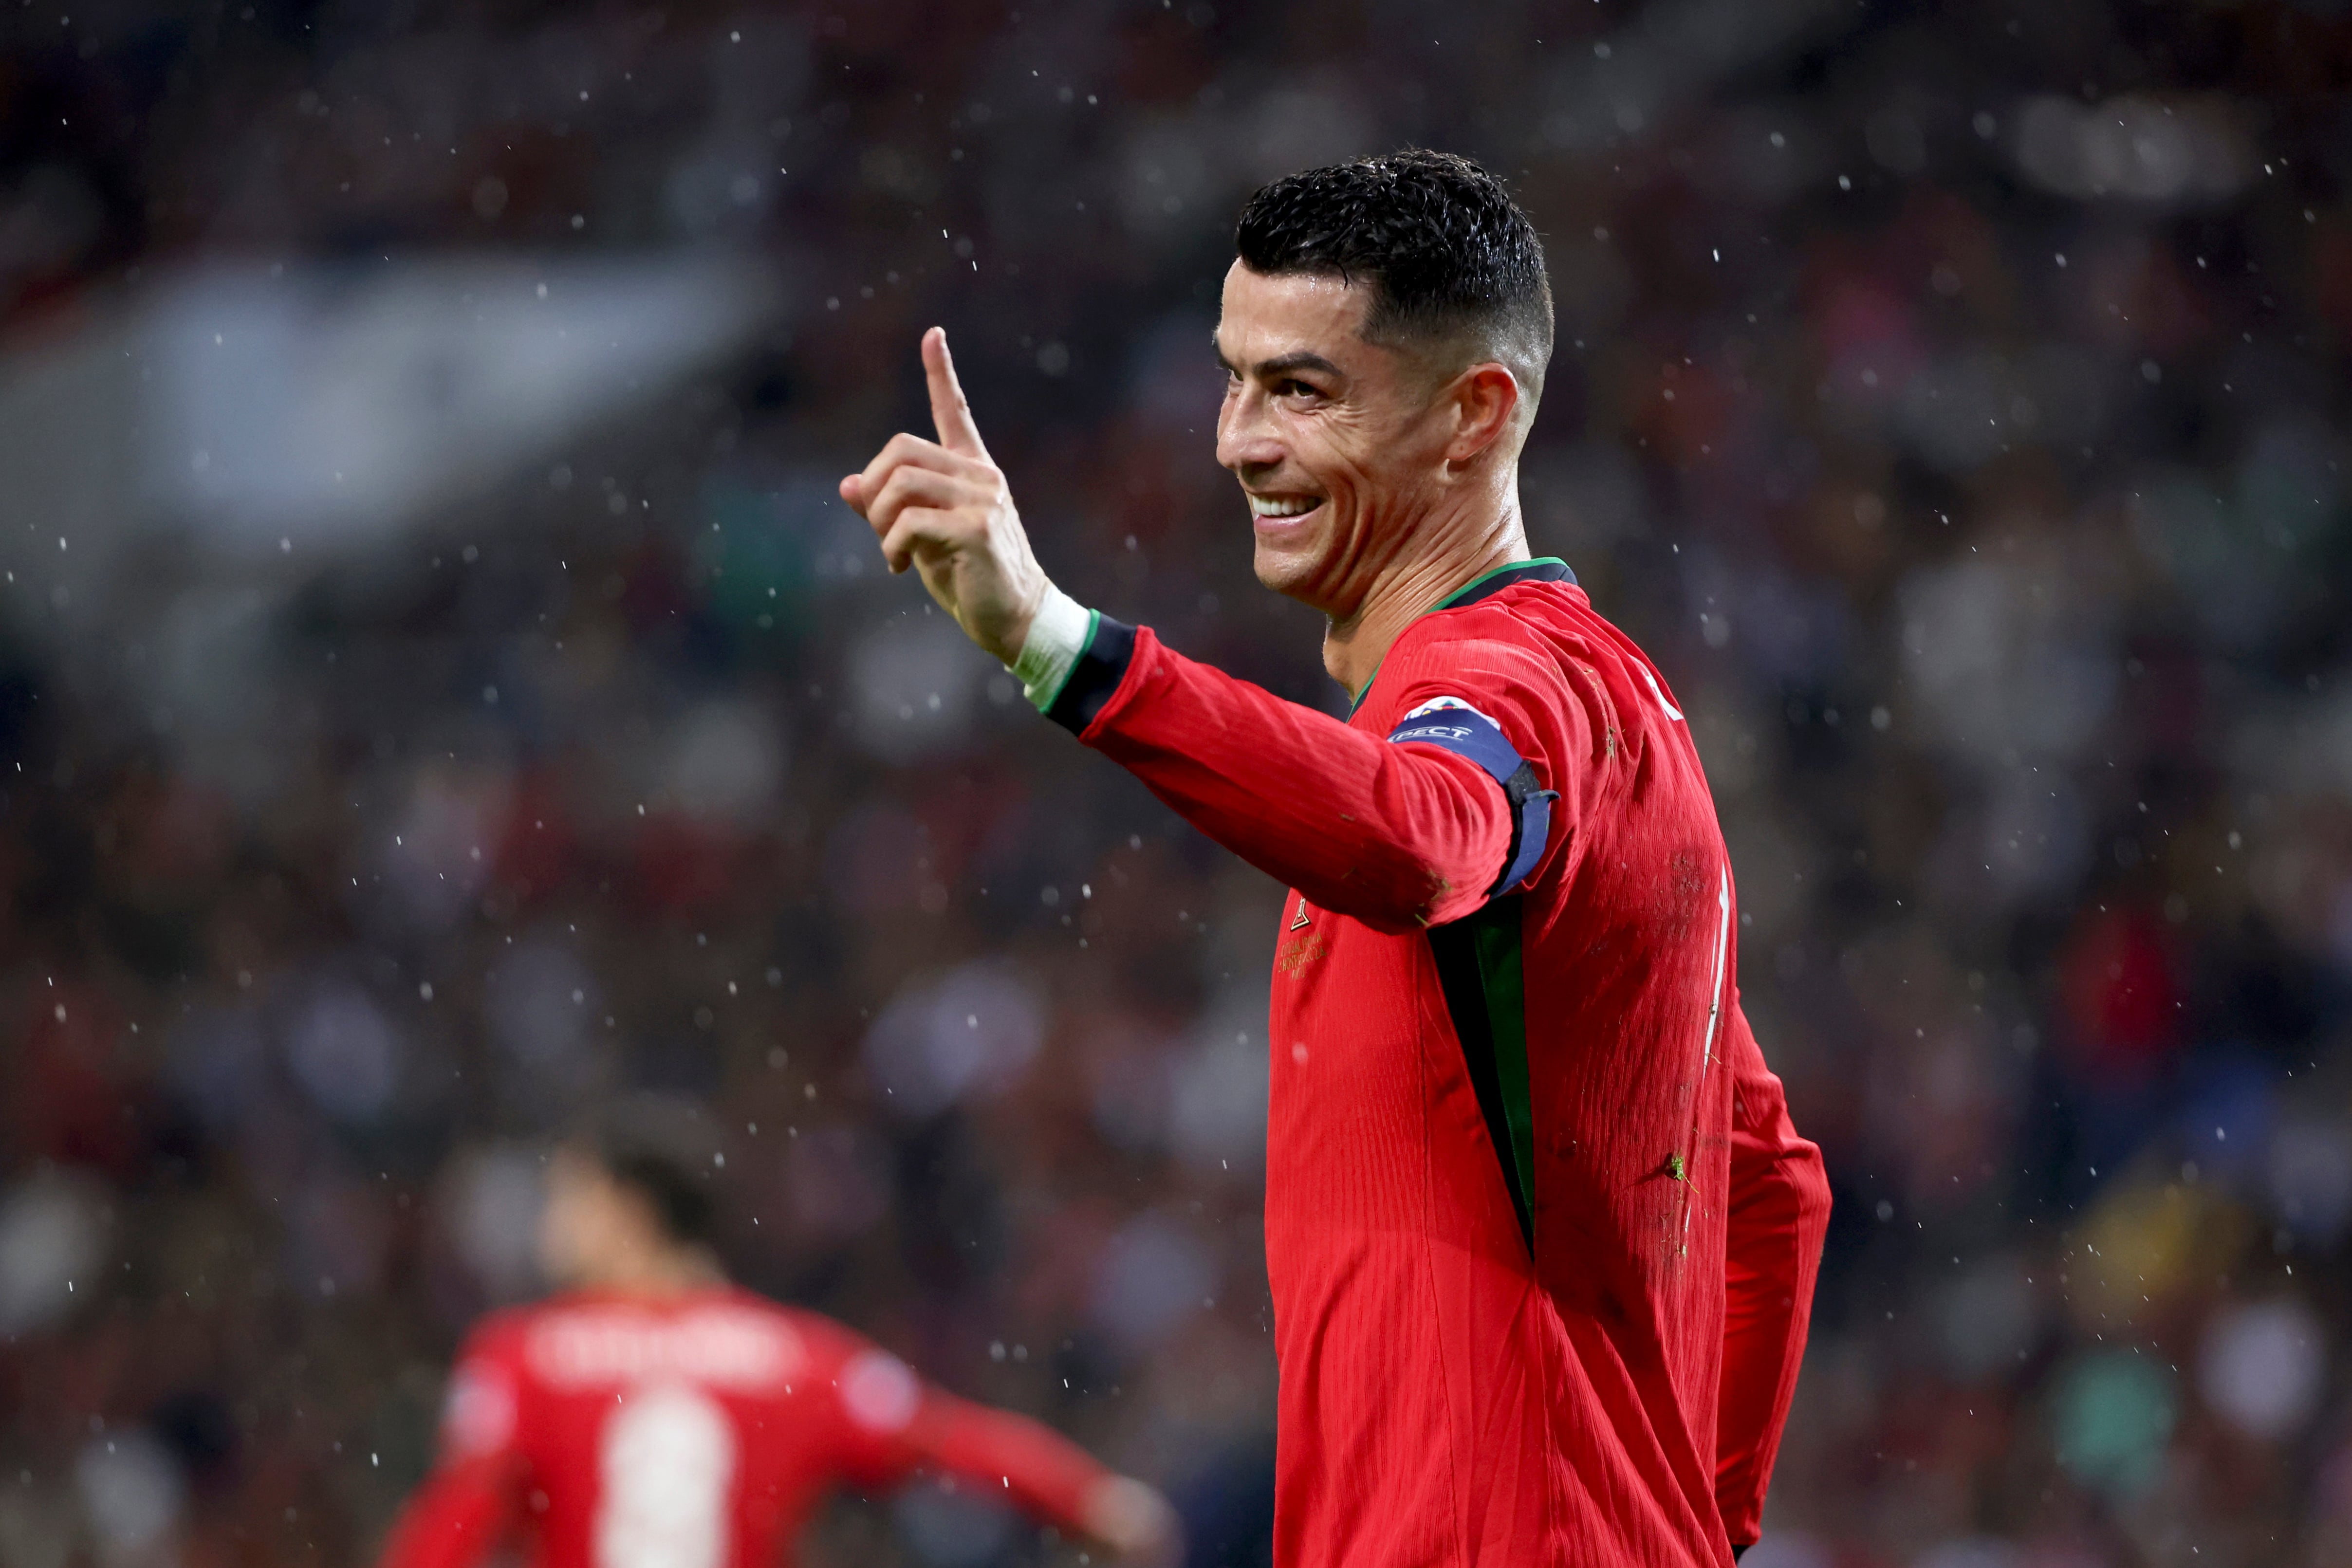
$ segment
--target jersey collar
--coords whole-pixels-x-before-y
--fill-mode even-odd
[[[1546,557],[1511,563],[1483,574],[1459,588],[1423,613],[1431,613],[1473,604],[1523,581],[1558,581],[1573,586],[1576,580],[1570,568],[1559,558]],[[1349,710],[1350,716],[1360,706],[1377,680],[1378,670],[1355,696]]]
[[[1432,607],[1433,612],[1464,606],[1477,601],[1523,581],[1561,581],[1574,586],[1575,579],[1570,567],[1559,558],[1539,558],[1507,565],[1479,576]]]

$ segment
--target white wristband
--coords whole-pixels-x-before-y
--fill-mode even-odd
[[[1097,616],[1051,584],[1034,614],[1025,640],[1015,660],[1006,667],[1022,683],[1025,697],[1040,713],[1049,709],[1091,642]]]

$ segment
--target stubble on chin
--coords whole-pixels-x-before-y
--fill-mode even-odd
[[[1334,598],[1344,595],[1351,567],[1343,558],[1349,552],[1339,530],[1327,525],[1314,539],[1301,540],[1297,548],[1272,551],[1258,544],[1254,559],[1255,573],[1263,587],[1331,616],[1334,612]]]
[[[1311,587],[1318,575],[1318,560],[1313,553],[1282,550],[1269,550],[1260,546],[1254,554],[1253,571],[1264,588],[1281,595],[1296,598]]]
[[[1253,551],[1253,573],[1262,587],[1277,593],[1285,592],[1286,585],[1293,576],[1295,564],[1290,558],[1258,548]]]

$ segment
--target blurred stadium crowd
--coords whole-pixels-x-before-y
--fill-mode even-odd
[[[220,267],[326,301],[457,256],[559,283],[590,264],[714,256],[772,291],[694,363],[620,384],[371,528],[235,546],[238,495],[145,487],[137,517],[16,510],[60,448],[0,434],[0,1563],[16,1568],[360,1562],[425,1462],[446,1356],[475,1313],[536,1289],[526,1243],[547,1139],[609,1095],[693,1098],[723,1126],[727,1259],[747,1283],[846,1317],[960,1391],[1040,1414],[1180,1500],[1202,1564],[1263,1559],[1274,1378],[1257,1223],[1265,979],[1278,895],[1049,727],[876,555],[832,483],[920,409],[916,333],[941,320],[1050,570],[1074,593],[1295,698],[1334,707],[1311,618],[1254,587],[1243,509],[1209,451],[1220,382],[1206,342],[1239,199],[1276,172],[1415,141],[1470,152],[1507,175],[1548,236],[1560,342],[1524,484],[1532,533],[1669,672],[1708,763],[1741,885],[1743,998],[1838,1191],[1814,1337],[1756,1568],[2065,1568],[2352,1563],[2352,642],[2347,641],[2344,357],[2352,329],[2352,24],[2324,1],[1944,6],[1762,0],[1444,6],[1398,0],[595,5],[23,0],[0,24],[0,394],[186,277]],[[925,1490],[833,1516],[818,1560],[974,1567],[1063,1552],[971,1500]],[[204,385],[205,418],[240,417],[239,371]]]

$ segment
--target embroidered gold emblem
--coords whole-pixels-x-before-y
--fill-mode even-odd
[[[1277,973],[1286,976],[1296,975],[1305,967],[1327,956],[1329,950],[1328,943],[1320,933],[1286,939],[1278,949],[1275,966]]]

